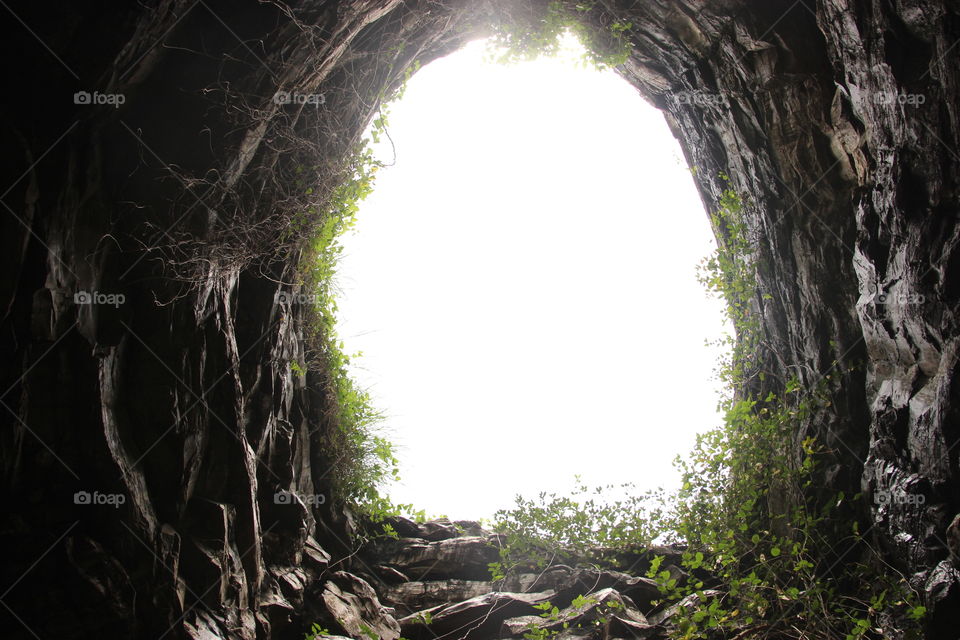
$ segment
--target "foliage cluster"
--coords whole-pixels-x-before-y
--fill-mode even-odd
[[[591,488],[582,483],[578,476],[575,488],[567,495],[540,493],[537,499],[528,499],[518,495],[514,509],[498,511],[495,527],[506,542],[500,549],[500,560],[490,565],[493,580],[499,580],[511,573],[542,570],[553,564],[570,564],[591,556],[602,549],[640,549],[649,544],[657,533],[651,527],[653,523],[646,509],[660,493],[655,491],[639,495],[631,484]],[[614,491],[625,495],[622,499],[610,502],[603,499]]]
[[[882,563],[854,524],[843,537],[831,537],[827,523],[844,501],[861,499],[840,494],[816,505],[809,498],[814,469],[827,451],[812,438],[795,441],[800,426],[830,410],[831,402],[825,388],[830,376],[813,388],[804,388],[796,378],[786,381],[778,391],[754,398],[747,381],[761,375],[756,357],[760,327],[751,311],[751,300],[758,295],[755,260],[744,216],[746,205],[733,189],[724,190],[713,220],[722,238],[720,248],[703,262],[700,279],[710,292],[723,297],[737,335],[719,373],[730,389],[721,400],[723,424],[700,435],[690,455],[674,460],[681,476],[681,489],[671,494],[655,491],[611,503],[602,501],[610,486],[591,491],[581,483],[570,497],[541,494],[538,501],[519,498],[515,508],[498,512],[496,530],[505,535],[499,561],[490,566],[494,577],[560,562],[597,558],[596,548],[632,551],[658,543],[672,543],[682,550],[681,568],[664,566],[664,555],[647,562],[648,576],[659,581],[665,602],[685,602],[675,620],[674,637],[686,639],[724,637],[845,638],[849,640],[880,637],[898,624],[903,637],[919,637],[919,621],[926,612],[902,575]],[[839,550],[860,550],[845,561]]]
[[[334,469],[328,476],[331,480],[335,497],[368,519],[379,523],[387,516],[414,512],[413,506],[394,504],[380,492],[386,483],[397,480],[399,471],[394,445],[382,432],[383,413],[376,408],[368,391],[361,388],[351,375],[349,368],[354,359],[361,357],[362,353],[348,354],[336,330],[338,307],[337,303],[336,270],[343,252],[342,237],[354,227],[361,202],[372,192],[377,171],[386,165],[375,157],[371,146],[387,135],[388,113],[382,105],[371,126],[369,137],[360,140],[343,164],[334,186],[322,199],[322,206],[307,207],[291,224],[290,233],[306,236],[300,275],[302,290],[307,293],[306,325],[308,329],[305,362],[290,362],[294,373],[305,376],[308,371],[315,372],[323,384],[326,400],[328,425],[322,432],[325,458]],[[313,188],[306,177],[310,172],[298,166],[296,185],[309,195]],[[419,65],[415,63],[405,70],[402,84],[390,99],[401,96],[406,82]]]
[[[555,0],[547,3],[537,2],[515,3],[510,11],[494,24],[491,44],[499,61],[505,63],[533,60],[541,56],[554,56],[560,51],[562,36],[569,33],[577,37],[585,49],[584,62],[600,68],[617,66],[627,61],[631,48],[628,36],[633,24],[612,19],[603,11],[602,4],[591,0]]]
[[[624,606],[619,601],[609,600],[603,603],[603,608],[599,615],[588,621],[583,621],[572,624],[570,619],[564,619],[564,614],[570,615],[566,612],[563,612],[549,601],[544,602],[533,606],[540,611],[539,616],[542,620],[528,623],[523,635],[526,640],[550,640],[571,628],[580,629],[585,625],[596,627],[604,627],[609,620],[609,616]],[[598,604],[598,600],[590,596],[585,596],[581,594],[571,601],[570,608],[579,614],[586,608]]]
[[[331,475],[338,498],[362,510],[377,511],[385,506],[378,490],[383,483],[397,476],[398,466],[392,444],[377,431],[383,415],[374,407],[368,392],[360,388],[348,373],[351,360],[363,354],[347,354],[336,332],[337,303],[334,274],[343,249],[339,239],[354,226],[359,203],[371,193],[375,176],[380,164],[373,156],[367,140],[363,140],[345,165],[342,178],[328,198],[318,224],[313,226],[305,252],[313,259],[306,260],[302,275],[304,290],[309,292],[308,325],[309,362],[290,364],[295,372],[304,374],[307,369],[316,370],[323,381],[328,405],[327,418],[332,427],[325,430],[325,455],[337,469]],[[385,126],[382,118],[375,124],[375,128]],[[305,217],[317,215],[315,211],[307,210]]]
[[[734,330],[734,335],[728,335],[724,341],[731,355],[717,370],[720,378],[730,392],[748,384],[753,375],[759,375],[757,357],[760,344],[760,324],[752,308],[757,292],[757,267],[753,249],[754,244],[744,219],[744,202],[731,186],[729,176],[720,173],[720,179],[727,185],[722,189],[717,210],[711,213],[711,222],[717,236],[720,247],[702,261],[698,275],[699,282],[711,294],[721,297],[725,302],[725,313]]]

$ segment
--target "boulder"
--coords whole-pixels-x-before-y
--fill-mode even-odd
[[[565,606],[577,596],[600,590],[611,588],[627,597],[642,611],[649,611],[652,607],[652,602],[663,597],[656,581],[643,577],[635,577],[618,571],[587,569],[578,569],[568,574],[556,587],[558,595],[555,605],[561,603]]]
[[[712,598],[723,594],[717,590],[702,590],[702,598],[696,593],[690,594],[674,604],[663,607],[659,610],[646,616],[652,624],[666,624],[682,609],[690,609],[707,602]]]
[[[537,610],[534,605],[549,601],[554,596],[554,592],[525,593],[492,592],[451,605],[436,607],[410,615],[400,620],[403,637],[413,640],[470,640],[494,637],[504,621],[509,618],[533,614]]]
[[[529,615],[507,619],[503,622],[500,633],[501,637],[513,636],[517,637],[522,636],[534,629],[543,629],[552,632],[598,628],[604,628],[604,637],[608,637],[611,624],[621,631],[625,631],[628,637],[650,637],[657,633],[657,628],[648,621],[631,600],[612,588],[606,588],[588,594],[577,606],[572,604],[548,616],[540,615]]]
[[[322,595],[323,602],[332,619],[349,635],[355,638],[369,637],[369,633],[374,633],[381,640],[397,640],[400,636],[400,626],[393,616],[394,611],[381,604],[374,589],[364,580],[352,574],[343,571],[334,573],[331,579],[325,583]]]
[[[330,554],[324,550],[316,540],[312,536],[308,536],[305,544],[303,550],[304,559],[305,563],[314,568],[321,571],[327,568],[331,560]]]
[[[384,600],[390,604],[396,606],[404,615],[452,603],[471,599],[494,591],[492,583],[484,581],[474,581],[450,579],[433,581],[412,581],[381,588],[380,592]]]
[[[418,538],[429,541],[437,541],[466,536],[477,536],[481,537],[490,535],[489,531],[483,529],[479,522],[467,520],[450,521],[446,518],[437,518],[426,522],[418,523],[406,518],[395,516],[386,519],[385,523],[390,525],[401,538]]]
[[[511,575],[496,583],[497,590],[515,592],[527,592],[553,590],[560,590],[564,581],[568,580],[574,569],[566,565],[555,565],[537,573],[524,573],[516,575]]]
[[[496,536],[465,536],[430,542],[415,538],[377,538],[364,549],[363,555],[375,563],[396,569],[415,581],[452,579],[469,580],[486,580],[490,578],[489,564],[499,559],[498,549],[495,545]]]
[[[371,568],[377,579],[388,585],[397,585],[411,581],[410,578],[395,568],[383,565],[376,565]]]

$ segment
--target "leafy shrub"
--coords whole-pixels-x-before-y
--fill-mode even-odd
[[[517,496],[515,508],[498,511],[494,529],[503,536],[499,561],[490,565],[493,578],[497,580],[512,572],[528,570],[541,570],[552,564],[570,564],[589,557],[597,548],[617,548],[624,549],[641,548],[650,544],[656,534],[645,508],[650,504],[653,492],[643,495],[631,493],[623,499],[612,503],[605,502],[602,497],[615,489],[630,493],[634,485],[607,486],[590,489],[577,478],[576,485],[569,496],[541,493],[536,501]]]
[[[868,638],[891,633],[895,625],[904,638],[919,637],[920,622],[925,612],[905,578],[880,560],[858,531],[856,522],[840,537],[832,534],[836,527],[826,525],[844,501],[861,499],[840,494],[818,505],[809,500],[813,472],[826,450],[811,437],[796,443],[798,427],[831,407],[826,388],[830,375],[815,389],[804,389],[796,378],[786,381],[779,391],[753,398],[748,382],[762,375],[756,353],[760,340],[760,325],[752,313],[751,300],[757,296],[756,263],[743,214],[747,204],[730,188],[724,191],[713,220],[721,239],[720,248],[703,262],[700,278],[708,290],[723,297],[736,332],[728,358],[721,363],[720,374],[729,387],[721,402],[723,424],[700,435],[691,454],[674,462],[681,475],[681,489],[670,495],[655,491],[611,503],[601,501],[610,486],[590,492],[581,483],[570,497],[541,494],[538,501],[518,498],[515,509],[498,511],[495,529],[505,535],[500,561],[490,566],[494,577],[560,562],[595,559],[594,546],[629,551],[657,542],[677,543],[688,579],[663,566],[663,556],[650,561],[647,575],[659,582],[665,603],[696,595],[695,605],[681,609],[675,618],[674,637],[686,639],[718,637]],[[860,550],[844,564],[827,552],[833,549]]]
[[[399,479],[398,463],[393,443],[382,434],[383,413],[375,408],[369,393],[358,385],[349,372],[350,362],[363,354],[348,354],[336,331],[337,307],[335,279],[337,268],[343,249],[340,239],[355,226],[360,204],[373,190],[376,173],[384,165],[373,156],[369,142],[378,142],[387,132],[387,115],[384,108],[373,121],[370,138],[361,140],[342,167],[335,185],[323,200],[323,208],[308,208],[291,228],[289,232],[307,234],[301,277],[304,290],[311,294],[307,315],[308,363],[291,362],[291,369],[300,376],[310,369],[319,375],[325,392],[327,425],[322,432],[325,456],[334,469],[329,475],[336,498],[378,523],[386,516],[415,511],[412,505],[396,505],[380,493],[385,483]],[[418,65],[414,65],[403,75],[406,80]],[[300,186],[309,190],[304,179]],[[298,173],[309,173],[298,167]]]
[[[508,63],[532,60],[542,56],[553,56],[559,52],[563,35],[569,33],[577,37],[585,48],[584,62],[600,68],[617,66],[626,62],[631,49],[628,34],[633,25],[612,19],[603,11],[602,5],[593,1],[556,0],[547,3],[537,2],[514,3],[500,21],[494,22],[491,45],[499,62]]]
[[[397,462],[391,443],[377,432],[377,426],[382,420],[383,414],[375,409],[368,392],[359,388],[350,376],[348,368],[352,357],[344,352],[344,345],[335,332],[337,307],[334,280],[336,267],[343,250],[339,238],[354,226],[359,204],[372,191],[374,178],[379,165],[364,140],[345,166],[342,179],[329,197],[324,211],[310,238],[306,253],[315,257],[305,265],[303,276],[305,290],[311,293],[312,304],[308,311],[308,340],[310,360],[306,367],[318,372],[324,383],[328,406],[327,417],[331,427],[324,432],[326,448],[325,454],[337,468],[330,476],[334,482],[335,492],[340,499],[364,510],[380,504],[379,488],[386,481],[397,476]],[[293,363],[294,372],[303,370],[303,365]]]
[[[323,627],[318,623],[313,623],[309,632],[304,633],[304,640],[318,640],[324,636],[331,635],[331,633],[328,629]]]

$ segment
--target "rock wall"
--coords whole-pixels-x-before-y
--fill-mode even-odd
[[[305,328],[293,276],[299,255],[282,252],[289,211],[303,204],[297,177],[305,165],[323,182],[415,58],[424,64],[482,33],[489,18],[508,20],[518,4],[456,0],[365,0],[280,2],[158,0],[147,5],[104,1],[57,6],[11,1],[0,40],[8,88],[2,100],[3,169],[2,391],[3,563],[0,613],[10,637],[297,638],[314,617],[347,601],[349,610],[381,615],[368,583],[357,582],[349,516],[330,502],[277,501],[277,492],[329,495],[331,464],[322,433],[330,427],[321,375],[293,373],[288,363],[303,356]],[[834,404],[798,429],[797,441],[814,434],[834,452],[818,481],[822,494],[865,492],[846,507],[844,527],[856,518],[888,562],[926,592],[933,612],[930,638],[956,623],[957,573],[948,562],[947,526],[960,508],[957,474],[957,392],[952,386],[957,359],[957,149],[958,7],[954,1],[849,0],[656,0],[642,3],[606,0],[599,19],[629,21],[633,53],[619,73],[665,113],[696,172],[703,199],[711,207],[724,187],[721,170],[749,200],[748,223],[756,246],[762,291],[754,310],[763,320],[766,388],[796,374],[808,386],[825,380]],[[401,614],[425,605],[488,597],[485,585],[450,583],[447,596],[407,574],[398,586],[372,585]],[[452,554],[449,580],[480,581]],[[384,613],[377,634],[388,637],[398,629]],[[508,597],[520,617],[531,601]],[[358,637],[359,622],[341,631]]]

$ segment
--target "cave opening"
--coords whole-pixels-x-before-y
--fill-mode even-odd
[[[491,43],[480,39],[418,71],[389,110],[387,130],[373,149],[386,164],[370,197],[361,204],[355,231],[344,238],[344,256],[338,268],[339,335],[354,358],[351,372],[385,414],[386,437],[397,444],[401,479],[388,489],[392,500],[459,519],[490,518],[497,509],[510,507],[516,494],[569,491],[575,474],[592,486],[636,483],[634,490],[678,487],[672,459],[690,452],[696,434],[716,425],[718,384],[711,373],[724,350],[717,342],[728,328],[720,299],[709,297],[697,280],[697,263],[717,247],[704,209],[679,146],[660,112],[612,70],[584,63],[584,48],[570,33],[556,56],[506,65],[494,62]],[[460,481],[437,483],[436,478],[464,475]],[[606,499],[621,497],[622,490],[610,490]]]
[[[953,637],[958,615],[957,393],[956,230],[958,15],[955,3],[752,1],[359,0],[283,2],[173,0],[157,3],[3,4],[8,90],[2,98],[7,183],[4,201],[4,494],[2,626],[16,637],[133,637],[238,640],[315,637],[393,640],[550,638],[582,622],[603,637],[772,637]],[[726,434],[736,436],[738,473],[722,477],[723,452],[714,438],[679,512],[684,547],[658,543],[590,514],[548,512],[549,557],[513,544],[515,564],[496,577],[502,533],[450,522],[365,519],[369,467],[339,495],[335,482],[349,476],[333,443],[357,444],[343,424],[317,350],[298,240],[305,221],[328,221],[324,187],[337,193],[340,164],[411,64],[443,58],[493,23],[536,49],[564,23],[594,33],[597,55],[618,60],[618,72],[661,110],[684,151],[707,209],[735,190],[750,204],[739,212],[748,243],[730,237],[731,225],[714,224],[720,244],[755,256],[751,286],[738,286],[740,311],[757,328]],[[543,442],[601,443],[606,466],[623,467],[614,456],[632,447],[594,410],[635,392],[585,384],[612,374],[600,364],[570,365],[570,352],[604,352],[598,339],[624,332],[588,329],[583,311],[617,268],[590,274],[581,246],[597,230],[631,239],[621,220],[608,223],[604,188],[568,218],[551,205],[536,240],[522,241],[519,231],[545,200],[503,197],[469,217],[476,233],[495,231],[477,262],[486,266],[541,244],[555,248],[569,226],[580,233],[555,262],[539,257],[536,267],[558,282],[553,315],[478,354],[449,349],[457,360],[497,359],[496,373],[472,384],[435,365],[475,395],[443,411],[445,439],[470,430],[507,445],[451,472],[430,461],[433,482],[486,492],[492,476],[539,473],[502,453],[523,451],[512,431],[508,441],[490,434],[489,424],[516,425],[506,399],[537,408],[517,354],[562,316],[576,320],[544,358],[574,384],[546,386],[561,408],[586,395],[588,411],[569,434],[536,410],[530,457],[550,458]],[[502,283],[483,298],[466,286],[488,315],[469,340],[497,322],[518,325],[538,281],[508,298]],[[463,212],[496,184],[475,179],[448,206]],[[502,181],[533,182],[522,162],[501,152]],[[554,182],[530,191],[566,194],[584,176],[553,170]],[[667,266],[635,283],[651,309],[663,301],[649,291]],[[649,419],[661,397],[630,412],[668,432],[676,423]],[[529,508],[506,523],[522,533],[541,522]],[[463,417],[479,405],[501,410],[466,430]],[[667,380],[662,360],[633,358],[629,362]],[[563,122],[597,119],[606,110],[586,109]],[[632,187],[637,208],[648,204],[650,188]],[[543,576],[555,597],[531,589]],[[674,240],[683,232],[670,228],[655,239]],[[580,280],[559,275],[570,262]],[[446,169],[466,166],[450,153]]]

